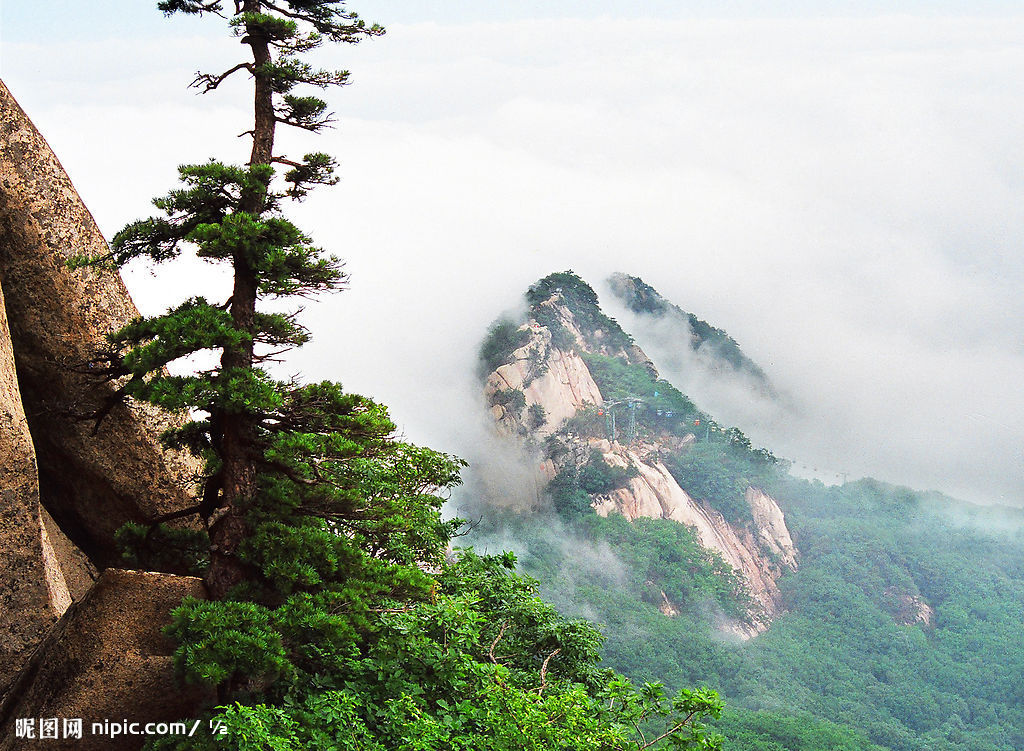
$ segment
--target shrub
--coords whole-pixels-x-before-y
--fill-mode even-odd
[[[638,472],[635,466],[622,467],[609,465],[598,450],[592,450],[588,463],[579,471],[579,485],[581,489],[590,494],[607,494],[628,484],[629,479],[637,476]]]
[[[528,426],[532,429],[537,429],[544,425],[546,421],[546,412],[542,405],[536,403],[529,406],[527,413],[527,418]]]
[[[525,394],[519,389],[507,389],[498,391],[492,396],[492,403],[504,407],[513,415],[518,416],[526,406]]]
[[[525,329],[521,330],[517,324],[507,317],[503,317],[492,323],[481,345],[478,356],[478,376],[482,381],[492,372],[502,365],[511,361],[513,352],[527,343],[531,334]]]

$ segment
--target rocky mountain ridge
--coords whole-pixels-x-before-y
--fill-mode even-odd
[[[658,384],[658,372],[653,362],[614,321],[601,313],[595,292],[572,273],[551,275],[530,289],[531,307],[525,322],[505,321],[502,332],[492,329],[511,348],[500,363],[486,376],[483,391],[499,431],[535,453],[544,482],[551,482],[562,473],[581,474],[596,457],[619,478],[612,488],[590,488],[590,507],[600,515],[619,513],[631,521],[638,518],[671,519],[693,529],[701,545],[718,555],[743,578],[753,602],[748,620],[720,624],[745,639],[764,631],[782,607],[777,581],[784,572],[797,570],[799,556],[777,501],[755,485],[744,488],[743,499],[747,509],[745,524],[729,520],[696,492],[688,492],[662,459],[684,453],[712,431],[708,417],[694,408],[695,422],[708,424],[706,434],[698,439],[697,428],[681,430],[678,420],[672,431],[653,423],[677,418],[672,409],[657,409],[655,399],[643,400],[640,395],[604,394],[591,368],[611,361],[631,368]],[[638,427],[638,408],[652,419]],[[678,605],[665,599],[664,612],[671,612]]]
[[[608,289],[633,313],[643,319],[659,322],[674,335],[682,347],[690,349],[698,358],[701,364],[711,372],[740,374],[747,377],[766,396],[774,396],[775,390],[762,368],[747,356],[736,341],[725,331],[670,302],[654,288],[639,277],[614,272],[606,281]]]

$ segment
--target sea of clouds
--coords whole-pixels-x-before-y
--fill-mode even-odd
[[[331,97],[338,126],[320,139],[283,135],[281,149],[295,155],[314,149],[336,153],[342,162],[341,185],[311,197],[293,213],[321,244],[347,260],[351,290],[306,307],[315,340],[285,365],[309,378],[333,378],[387,402],[409,438],[476,459],[488,452],[473,375],[476,347],[491,319],[517,306],[527,284],[551,271],[573,268],[597,286],[612,270],[641,276],[675,303],[731,333],[793,403],[799,417],[763,419],[739,401],[718,408],[762,445],[810,467],[938,489],[975,501],[1024,505],[1024,259],[1024,145],[1018,130],[1024,118],[1022,18],[897,15],[853,18],[723,19],[579,18],[450,23],[440,16],[432,22],[391,23],[386,37],[334,51],[355,82]],[[171,187],[176,165],[217,155],[244,161],[248,110],[244,81],[202,98],[184,88],[196,70],[230,68],[241,48],[177,22],[168,35],[52,43],[2,38],[3,79],[51,142],[106,235],[150,211],[149,198]],[[202,276],[188,263],[176,270],[131,269],[126,277],[140,307],[150,314],[192,294],[222,295],[224,276]]]

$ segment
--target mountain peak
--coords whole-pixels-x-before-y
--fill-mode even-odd
[[[752,604],[743,619],[728,624],[728,629],[746,638],[762,631],[780,609],[777,579],[783,571],[796,569],[796,553],[776,502],[758,488],[759,478],[776,460],[768,451],[754,449],[739,429],[720,426],[670,383],[662,379],[648,356],[614,319],[603,313],[595,290],[571,270],[548,275],[531,286],[525,296],[529,309],[520,319],[505,318],[493,323],[481,350],[484,393],[499,431],[520,441],[532,467],[540,467],[536,485],[546,486],[551,508],[564,516],[617,513],[630,521],[647,518],[672,521],[692,529],[698,543],[720,559],[744,581]],[[636,278],[625,278],[656,304],[663,298]]]

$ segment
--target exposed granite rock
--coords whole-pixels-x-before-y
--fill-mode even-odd
[[[919,626],[929,630],[934,624],[934,609],[919,594],[915,594],[894,586],[886,589],[885,593],[894,621],[902,626]]]
[[[658,606],[659,612],[668,617],[677,617],[680,612],[676,606],[671,602],[664,591],[660,589],[661,601]]]
[[[58,567],[69,599],[74,602],[84,596],[98,577],[99,573],[85,554],[70,541],[46,510],[40,505],[44,546],[44,555]],[[60,615],[65,609],[60,609]]]
[[[123,735],[115,739],[91,734],[91,723],[105,720],[149,723],[174,721],[194,715],[200,703],[211,698],[201,688],[183,688],[174,674],[171,641],[160,632],[171,611],[185,597],[205,598],[205,590],[200,578],[107,569],[82,600],[75,602],[39,645],[0,708],[0,751],[67,748],[75,751],[128,750],[140,748],[146,737]],[[66,741],[17,739],[14,732],[17,718],[82,718],[84,727],[83,739]]]
[[[771,620],[781,612],[781,595],[776,581],[787,570],[796,570],[799,558],[778,503],[759,488],[747,488],[746,495],[753,522],[747,526],[729,524],[719,512],[686,493],[660,459],[664,454],[686,450],[695,441],[694,435],[676,436],[667,434],[651,439],[651,443],[626,446],[606,439],[586,438],[561,432],[558,438],[564,449],[560,459],[540,456],[540,475],[549,482],[562,469],[575,463],[577,469],[596,448],[610,466],[631,467],[637,472],[625,486],[605,495],[593,496],[593,505],[598,514],[620,513],[631,520],[641,517],[670,519],[693,528],[701,545],[717,553],[744,579],[755,604],[748,620],[718,623],[719,628],[746,639],[766,630]],[[487,379],[483,391],[498,429],[506,435],[530,439],[524,445],[537,444],[588,405],[601,406],[605,401],[581,354],[589,352],[614,357],[645,368],[657,379],[657,368],[638,345],[609,347],[601,330],[585,332],[558,293],[538,305],[557,320],[562,332],[561,346],[554,346],[550,330],[532,317],[518,330],[528,332],[527,342],[513,352],[510,362],[497,368]],[[520,390],[523,406],[517,410],[501,395]],[[537,425],[528,408],[536,404],[544,409],[544,423]],[[677,610],[667,599],[661,606],[663,613]]]
[[[520,434],[528,430],[535,430],[538,435],[545,436],[586,405],[600,405],[604,400],[583,359],[575,352],[566,352],[552,346],[549,329],[524,325],[521,329],[530,331],[530,340],[513,353],[513,362],[499,367],[488,377],[484,390],[484,396],[491,400],[499,391],[520,390],[524,394],[526,408],[516,415],[507,408],[495,404],[492,408],[492,414],[505,433]],[[544,409],[545,419],[542,425],[528,425],[527,411],[531,405],[540,405]],[[582,342],[572,321],[565,326]]]
[[[104,343],[104,335],[139,315],[117,273],[103,270],[68,270],[64,261],[73,256],[105,253],[105,241],[52,151],[4,86],[0,82],[0,280],[7,305],[10,333],[22,401],[35,448],[41,501],[63,531],[100,566],[115,563],[113,534],[125,521],[150,519],[158,513],[190,505],[198,465],[186,454],[163,450],[158,437],[173,421],[153,409],[138,405],[114,409],[94,436],[91,422],[73,419],[95,408],[104,395],[83,367]],[[12,580],[4,575],[5,589]]]
[[[68,608],[73,598],[80,596],[91,586],[94,573],[85,557],[62,533],[40,504],[34,448],[21,402],[3,297],[0,291],[0,550],[4,552],[0,593],[0,697],[44,634]]]
[[[44,555],[43,530],[40,513],[34,449],[22,406],[15,372],[14,357],[0,292],[0,547],[5,555],[3,564],[5,584],[0,590],[0,695],[38,641],[65,608],[66,590],[52,561],[48,567]]]
[[[720,554],[723,560],[742,576],[758,608],[750,624],[722,624],[726,628],[747,639],[764,631],[771,620],[780,613],[781,601],[777,580],[784,571],[797,569],[797,554],[780,509],[774,499],[759,489],[749,488],[746,497],[754,516],[753,530],[730,525],[720,513],[695,499],[682,488],[664,465],[653,457],[653,452],[636,450],[603,440],[591,440],[591,445],[601,451],[605,461],[611,466],[634,467],[638,474],[627,485],[608,494],[596,497],[594,507],[598,514],[620,513],[631,521],[639,517],[672,519],[693,529],[701,545]]]
[[[798,553],[785,521],[784,515],[776,500],[759,488],[749,487],[746,492],[746,501],[751,509],[756,537],[762,548],[768,555],[776,560],[778,566],[795,571],[798,566]]]

